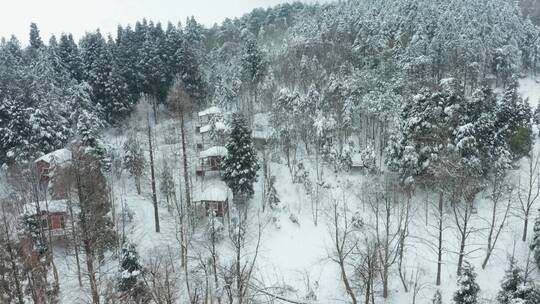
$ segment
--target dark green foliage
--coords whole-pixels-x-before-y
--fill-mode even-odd
[[[514,258],[510,260],[509,268],[506,270],[505,275],[501,283],[501,289],[497,295],[497,303],[502,304],[512,304],[516,303],[531,304],[539,303],[540,299],[540,291],[534,283],[525,277],[525,273],[520,267],[516,265]]]
[[[476,282],[476,274],[473,267],[471,266],[469,262],[465,261],[461,269],[461,273],[458,278],[457,282],[458,286],[458,290],[454,293],[454,300],[455,304],[474,304],[478,303],[478,294],[480,290],[479,286]]]
[[[257,178],[257,173],[259,169],[259,165],[256,153],[251,136],[251,131],[247,126],[246,120],[240,115],[236,115],[233,119],[232,124],[232,130],[228,142],[226,146],[228,154],[223,161],[223,179],[231,189],[234,195],[249,198],[254,194],[253,185]]]
[[[42,217],[41,215],[31,214],[25,214],[22,218],[23,229],[24,233],[28,236],[32,243],[33,248],[37,253],[41,255],[45,253],[48,248],[46,240],[43,238],[42,229],[42,225],[44,225],[43,221],[47,222],[47,216]]]
[[[120,274],[118,284],[119,290],[123,292],[129,291],[133,289],[137,284],[139,279],[142,275],[143,269],[139,261],[139,255],[134,244],[126,243],[122,249],[122,254],[120,262]]]
[[[516,134],[511,137],[510,142],[510,147],[513,153],[518,156],[524,156],[528,155],[532,148],[532,131],[527,128],[522,127],[517,130]]]
[[[243,79],[248,85],[253,87],[259,84],[263,79],[265,75],[267,67],[267,64],[262,53],[257,44],[255,40],[250,39],[245,42],[243,55],[241,59],[242,73]]]

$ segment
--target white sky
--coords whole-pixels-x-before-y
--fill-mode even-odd
[[[0,37],[9,37],[14,33],[23,45],[27,44],[30,22],[36,22],[40,30],[42,39],[47,42],[51,34],[58,35],[63,32],[71,32],[77,40],[85,32],[100,28],[103,33],[116,33],[117,25],[133,24],[138,20],[145,18],[149,20],[160,21],[165,25],[170,20],[175,24],[179,21],[184,22],[187,16],[194,16],[200,22],[209,26],[221,21],[227,17],[238,17],[257,7],[269,7],[280,3],[291,2],[290,0],[0,0]],[[306,2],[318,2],[314,0],[302,0]]]

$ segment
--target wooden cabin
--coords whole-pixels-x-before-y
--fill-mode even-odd
[[[54,201],[42,202],[39,203],[39,215],[37,212],[37,208],[35,203],[25,205],[25,214],[35,217],[39,217],[42,227],[46,233],[50,232],[53,237],[61,237],[68,234],[67,223],[69,221],[68,212],[68,200],[52,200]]]
[[[215,116],[219,115],[222,113],[221,109],[215,106],[206,109],[200,112],[198,112],[198,118],[199,126],[201,126],[209,124]]]
[[[254,144],[257,149],[263,149],[268,143],[274,131],[271,126],[270,119],[270,113],[258,113],[254,115],[253,122],[253,127],[252,136]]]
[[[40,183],[40,188],[45,190],[49,187],[49,183],[55,172],[56,171],[69,165],[71,161],[72,155],[71,151],[67,149],[60,149],[47,154],[34,161],[36,171],[39,177]]]
[[[212,122],[208,124],[204,125],[199,128],[200,141],[197,146],[200,151],[206,146],[210,144],[217,145],[221,145],[225,144],[226,139],[226,135],[228,128],[226,124],[220,120],[216,122]]]
[[[218,181],[212,181],[211,183],[202,185],[198,192],[196,188],[194,192],[193,202],[198,211],[200,211],[202,215],[207,216],[213,213],[217,217],[222,217],[228,212],[229,206],[229,198],[233,198],[231,192],[224,182]]]
[[[196,171],[196,176],[201,176],[201,177],[205,176],[209,172],[215,172],[220,173],[222,167],[222,163],[223,159],[227,156],[227,151],[226,147],[222,146],[215,146],[203,151],[199,153],[199,165]]]

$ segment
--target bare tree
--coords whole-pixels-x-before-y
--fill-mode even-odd
[[[383,297],[388,298],[389,280],[389,276],[390,268],[398,261],[405,236],[402,230],[402,224],[405,219],[400,214],[398,209],[399,203],[396,189],[397,185],[387,178],[382,185],[377,185],[368,192],[368,202],[372,210],[375,222],[374,228],[378,249],[380,267],[380,271],[383,287]]]
[[[485,268],[494,250],[500,235],[507,220],[512,204],[512,188],[506,184],[507,181],[505,173],[496,174],[492,175],[491,185],[488,197],[491,204],[491,216],[487,221],[489,225],[489,229],[487,238],[486,255],[482,264],[482,269],[486,269]],[[504,197],[506,194],[507,198]]]
[[[179,293],[180,270],[175,267],[175,260],[177,259],[172,252],[171,248],[167,247],[166,251],[156,248],[154,252],[148,256],[147,260],[144,261],[145,272],[143,277],[144,283],[150,292],[153,301],[158,304],[176,304],[180,296]]]
[[[187,144],[186,137],[187,133],[186,126],[186,119],[191,112],[193,105],[193,100],[186,90],[185,85],[181,79],[177,79],[169,91],[167,99],[169,105],[176,114],[180,121],[180,125],[182,148],[182,158],[184,173],[184,185],[186,203],[188,208],[191,208],[191,195],[188,166],[188,158],[186,146]]]
[[[225,288],[228,295],[229,301],[232,304],[231,300],[236,299],[234,303],[238,304],[249,303],[250,293],[252,282],[252,278],[255,265],[258,256],[261,243],[262,231],[262,227],[259,223],[255,240],[255,246],[250,250],[250,244],[253,238],[248,232],[249,218],[246,216],[248,207],[246,206],[243,211],[238,208],[234,208],[235,215],[231,220],[228,231],[228,235],[229,241],[233,248],[234,252],[234,259],[229,268],[224,270],[224,274]]]
[[[532,207],[540,195],[540,172],[539,163],[540,157],[539,152],[532,150],[528,158],[528,165],[525,172],[526,176],[524,180],[520,177],[518,183],[518,188],[519,210],[520,216],[523,220],[523,228],[522,241],[525,242],[527,238],[529,218]]]
[[[344,202],[341,207],[338,200],[334,200],[331,221],[332,219],[332,236],[334,251],[334,255],[330,258],[336,263],[337,263],[340,269],[341,279],[345,289],[353,304],[357,304],[358,302],[349,277],[348,271],[350,260],[352,259],[352,255],[357,246],[357,241],[353,238],[354,228],[351,224],[348,218],[348,212],[346,204]]]
[[[365,237],[362,247],[362,250],[358,245],[355,252],[358,256],[358,261],[355,265],[355,277],[360,278],[360,284],[363,290],[364,296],[363,304],[375,304],[375,288],[376,276],[379,271],[378,250],[376,242],[367,237]]]
[[[23,258],[17,249],[18,245],[15,239],[15,229],[13,220],[15,217],[13,213],[8,210],[8,208],[11,204],[3,200],[0,203],[1,211],[0,242],[0,295],[1,298],[7,299],[8,303],[24,304],[25,303],[24,299],[23,270],[21,266],[20,259]]]
[[[151,180],[152,196],[154,211],[155,231],[159,233],[160,232],[159,215],[157,195],[156,186],[155,169],[154,162],[153,139],[152,129],[149,117],[149,113],[147,113],[147,135],[148,145],[150,160]]]

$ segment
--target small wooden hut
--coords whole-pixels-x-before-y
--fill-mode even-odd
[[[201,211],[204,216],[208,216],[213,213],[216,217],[222,217],[228,212],[229,206],[229,198],[233,198],[230,190],[224,182],[218,181],[212,181],[212,183],[202,185],[200,191],[194,191],[193,202],[197,209]]]
[[[209,172],[215,172],[220,173],[222,167],[222,163],[223,159],[227,156],[227,151],[226,147],[222,146],[215,146],[203,151],[199,153],[199,166],[196,171],[196,176],[205,176]]]
[[[40,185],[41,189],[46,189],[49,187],[49,183],[56,171],[57,171],[70,165],[72,157],[72,154],[70,150],[63,148],[65,149],[60,149],[47,154],[39,158],[34,161],[36,172],[39,177]]]
[[[50,233],[54,237],[59,237],[64,236],[68,233],[67,224],[70,220],[68,216],[68,200],[54,200],[46,202],[43,201],[39,203],[39,214],[37,204],[33,203],[25,205],[25,215],[39,218],[42,227],[46,233]]]

